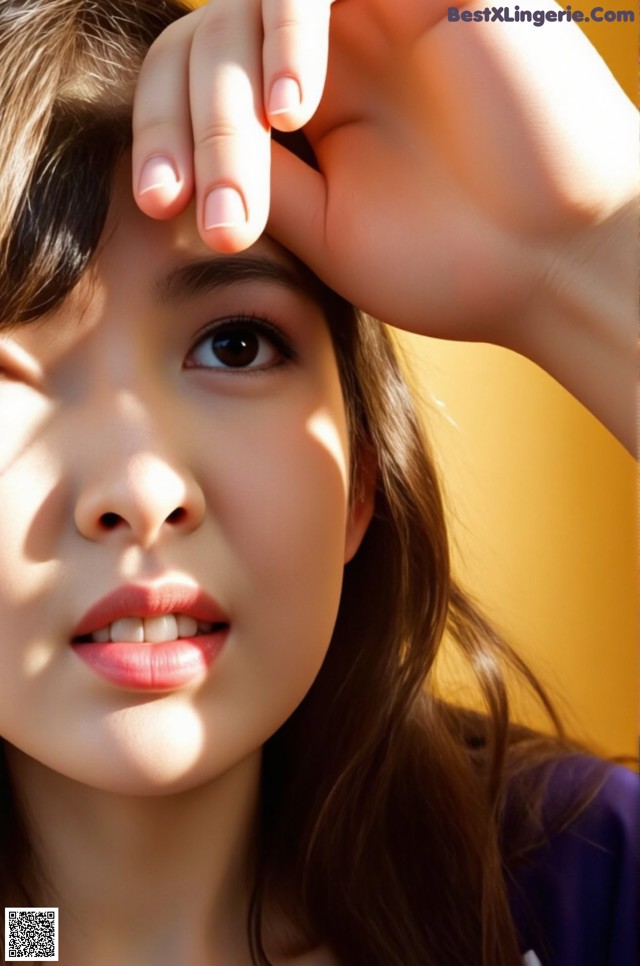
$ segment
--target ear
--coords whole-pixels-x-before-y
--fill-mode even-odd
[[[374,510],[377,474],[377,461],[375,453],[371,448],[363,446],[356,463],[356,474],[352,491],[345,535],[345,550],[344,563],[348,563],[355,555],[363,539],[373,515]]]

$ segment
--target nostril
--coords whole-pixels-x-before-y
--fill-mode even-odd
[[[100,519],[100,523],[103,528],[107,530],[111,530],[118,526],[121,521],[121,517],[117,514],[112,512],[108,512],[101,515]]]
[[[125,522],[123,517],[114,512],[106,512],[100,516],[99,521],[101,528],[107,531],[117,528],[121,523]],[[186,510],[182,507],[178,507],[166,517],[166,522],[173,524],[179,524],[187,515]]]

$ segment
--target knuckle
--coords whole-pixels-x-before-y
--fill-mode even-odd
[[[250,15],[247,9],[250,4],[245,0],[232,0],[232,2],[225,2],[225,0],[217,0],[213,3],[209,3],[203,10],[203,14],[197,29],[198,35],[219,43],[228,42],[229,36],[236,36],[242,25],[247,23]]]
[[[270,29],[277,33],[296,31],[303,29],[306,25],[305,20],[301,17],[283,15],[275,18],[273,22],[270,26]]]
[[[269,32],[280,32],[288,35],[292,33],[297,34],[315,32],[322,23],[328,20],[330,3],[316,0],[312,3],[307,0],[272,0],[265,9],[265,29]]]
[[[207,37],[214,36],[221,33],[225,33],[234,28],[234,18],[229,10],[221,4],[214,3],[207,6],[207,13],[198,28],[198,33]]]
[[[206,126],[200,131],[195,139],[195,147],[197,151],[209,155],[228,151],[238,141],[238,132],[235,128],[219,123],[214,122]]]
[[[146,139],[157,141],[164,144],[168,140],[174,140],[178,134],[180,130],[175,118],[165,115],[150,115],[147,113],[144,118],[134,116],[134,126],[138,139],[142,136]]]

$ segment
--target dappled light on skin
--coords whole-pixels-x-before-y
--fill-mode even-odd
[[[24,652],[24,670],[27,677],[34,677],[45,671],[53,659],[55,654],[55,649],[50,640],[42,639],[41,641],[37,641]]]
[[[21,482],[20,491],[25,500],[13,503],[11,512],[2,514],[0,521],[0,569],[2,573],[0,592],[3,604],[19,615],[24,637],[43,630],[37,615],[37,603],[48,596],[63,578],[64,565],[44,531],[38,528],[37,521],[56,518],[61,509],[60,470],[48,454],[33,453],[32,439],[23,442],[22,452],[10,454],[4,468],[11,464],[18,472]],[[25,671],[34,676],[47,666],[55,648],[43,639],[33,649],[23,650]],[[32,564],[27,570],[15,566],[16,549],[21,556],[30,560]],[[29,520],[25,521],[23,512],[29,506]],[[0,492],[2,489],[2,475],[0,471]],[[7,426],[7,433],[12,432],[12,426]],[[24,464],[24,469],[19,471],[20,463]]]
[[[59,560],[52,559],[42,563],[33,570],[28,581],[21,582],[4,573],[0,592],[4,603],[15,607],[23,613],[29,614],[30,605],[38,601],[43,595],[47,594],[60,582],[63,565]],[[7,532],[7,527],[1,527],[0,536],[4,537]],[[0,550],[0,566],[3,559],[4,552]]]
[[[361,532],[349,519],[349,461],[343,402],[332,343],[322,312],[291,267],[288,256],[266,237],[226,275],[200,242],[189,218],[159,224],[139,214],[124,191],[93,269],[44,324],[22,327],[11,336],[41,364],[44,375],[35,388],[15,378],[4,386],[8,406],[15,391],[34,412],[0,476],[0,496],[16,508],[11,520],[0,518],[0,578],[5,608],[0,728],[6,741],[33,765],[22,778],[39,798],[44,774],[54,772],[70,782],[111,794],[159,797],[216,784],[259,749],[300,704],[319,671],[331,637],[341,591],[346,539],[353,550]],[[70,638],[84,610],[123,584],[152,585],[195,583],[214,596],[229,617],[230,635],[208,673],[177,692],[141,692],[105,681],[82,661]],[[264,315],[281,335],[282,342],[257,329],[271,364],[247,374],[192,364],[207,329],[237,317],[262,320]]]
[[[318,442],[332,459],[339,471],[346,495],[349,489],[349,472],[345,450],[344,442],[341,438],[335,422],[335,418],[323,408],[315,411],[307,421],[306,426],[310,436]]]
[[[104,731],[113,748],[118,749],[122,762],[123,787],[119,791],[130,794],[165,795],[171,791],[179,791],[181,780],[186,779],[199,760],[205,745],[205,733],[202,718],[191,702],[188,694],[171,693],[142,701],[133,699],[129,705],[105,714]]]
[[[51,417],[51,404],[34,392],[31,388],[24,386],[18,392],[14,384],[9,402],[3,400],[3,416],[0,437],[0,477],[29,450],[46,427],[47,420]],[[0,399],[3,393],[3,375],[0,369]]]
[[[14,662],[22,665],[22,675],[33,680],[45,672],[56,654],[56,646],[38,618],[38,602],[47,598],[62,579],[64,566],[49,538],[53,531],[38,526],[39,521],[56,519],[61,511],[61,494],[62,470],[57,459],[49,451],[39,448],[39,439],[47,436],[46,430],[51,418],[51,406],[32,388],[13,384],[7,396],[13,402],[0,434],[0,491],[4,474],[10,473],[19,479],[19,491],[23,499],[12,503],[12,512],[2,514],[0,521],[0,566],[2,581],[0,588],[3,604],[15,615],[19,615],[19,639],[32,641],[32,645],[6,653],[3,661],[4,673],[11,673],[9,665]],[[15,554],[17,547],[21,556],[30,560],[33,565],[26,570],[15,566]],[[24,512],[29,507],[29,520],[25,521]],[[0,380],[0,394],[4,387]]]

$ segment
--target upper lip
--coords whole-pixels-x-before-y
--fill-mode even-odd
[[[72,638],[77,638],[89,635],[119,619],[126,617],[137,617],[141,618],[159,616],[170,614],[184,614],[192,617],[199,621],[211,623],[228,623],[229,619],[212,596],[197,586],[178,583],[168,583],[156,586],[128,585],[119,587],[96,602],[84,615],[72,631]]]

